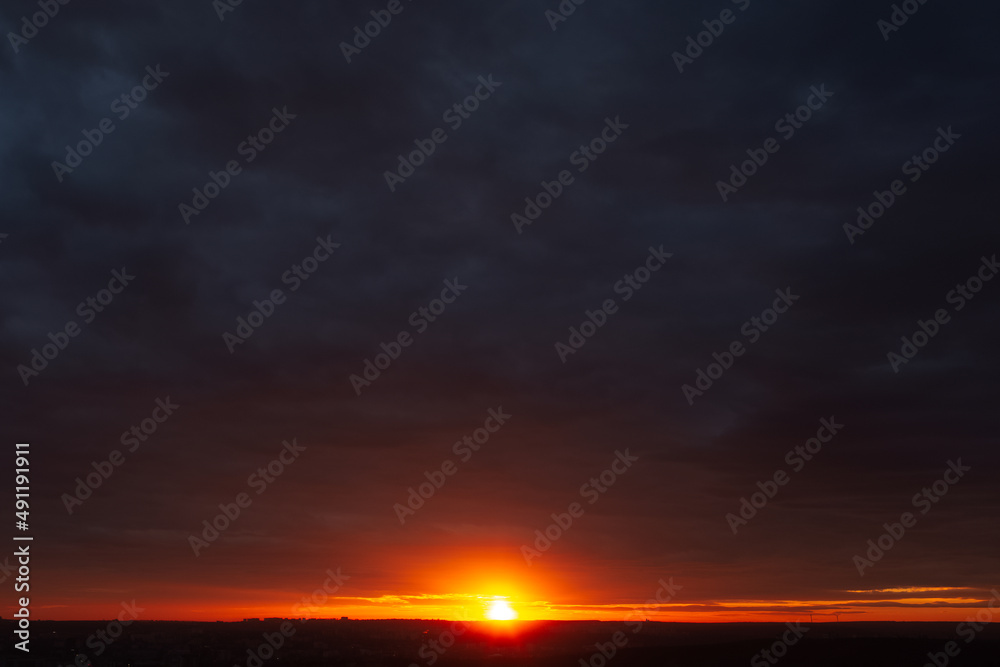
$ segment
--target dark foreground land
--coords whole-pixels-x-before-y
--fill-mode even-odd
[[[124,628],[108,622],[34,622],[31,627],[30,654],[14,649],[14,623],[0,620],[4,641],[0,656],[0,667],[337,667],[341,666],[428,667],[498,666],[608,667],[645,666],[670,667],[732,666],[887,667],[1000,667],[1000,626],[959,627],[956,623],[808,623],[798,627],[775,623],[737,624],[708,624],[593,622],[535,622],[506,625],[486,623],[455,624],[442,621],[389,621],[266,619],[234,623],[136,622]]]

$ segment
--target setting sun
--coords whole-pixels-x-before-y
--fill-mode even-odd
[[[510,607],[509,603],[503,599],[495,599],[490,604],[485,616],[491,620],[504,621],[517,619],[518,615],[516,611]]]

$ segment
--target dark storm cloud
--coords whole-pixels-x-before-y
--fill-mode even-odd
[[[222,582],[231,588],[288,584],[295,574],[262,570],[268,557],[304,567],[376,563],[359,587],[404,581],[392,550],[481,540],[513,554],[625,446],[642,459],[542,560],[544,570],[572,557],[599,570],[621,560],[636,566],[614,584],[590,571],[578,588],[616,602],[623,590],[642,598],[656,576],[690,574],[692,597],[814,597],[859,585],[849,559],[957,456],[975,469],[865,581],[866,585],[990,586],[997,457],[991,444],[998,283],[988,285],[912,362],[893,374],[885,355],[944,303],[945,294],[998,250],[989,189],[998,145],[994,124],[996,51],[985,31],[997,10],[973,2],[926,6],[886,43],[874,25],[891,7],[859,3],[767,4],[756,0],[680,75],[671,55],[729,4],[585,3],[553,33],[543,15],[552,2],[412,3],[348,65],[338,47],[379,3],[267,5],[247,1],[219,21],[210,2],[69,4],[18,53],[7,47],[0,63],[3,231],[0,260],[9,434],[36,445],[38,516],[55,555],[45,564],[68,598],[80,599],[83,581],[111,583],[121,566],[133,591],[148,581]],[[205,556],[193,559],[186,537],[293,436],[309,449]],[[497,405],[516,416],[403,528],[390,508]],[[831,414],[848,426],[736,537],[723,519]],[[60,498],[167,394],[183,407],[70,517]],[[902,164],[950,125],[963,137],[853,246],[841,228],[897,177]],[[25,388],[15,370],[123,266],[138,278]],[[347,381],[425,305],[456,277],[469,289],[358,398]],[[342,247],[231,355],[220,337],[281,283],[282,274],[328,236]],[[660,245],[674,257],[564,365],[553,348]],[[680,391],[759,314],[787,287],[802,298],[691,407]],[[835,94],[727,203],[715,185],[821,84]],[[601,130],[609,116],[629,127],[522,235],[509,220]],[[110,104],[158,64],[170,75],[61,183],[50,165],[108,115]],[[296,119],[186,226],[178,210],[272,115],[285,107]],[[393,193],[382,174],[443,123],[442,114],[490,75],[503,84]],[[3,10],[4,33],[37,7],[22,1]]]

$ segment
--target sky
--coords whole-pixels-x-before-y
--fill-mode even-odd
[[[921,4],[911,16],[881,2],[563,2],[245,2],[67,3],[33,30],[38,3],[16,0],[0,10],[5,43],[0,50],[0,276],[4,461],[14,461],[15,442],[30,444],[30,513],[31,559],[31,612],[40,619],[103,619],[134,599],[145,619],[235,620],[260,616],[481,618],[491,599],[505,599],[522,618],[622,618],[635,611],[656,620],[962,620],[998,589],[996,404],[1000,288],[993,184],[997,174],[995,6],[968,1]],[[15,609],[13,549],[3,554],[4,617]]]

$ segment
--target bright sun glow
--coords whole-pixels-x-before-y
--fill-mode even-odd
[[[503,599],[496,599],[490,602],[486,613],[486,617],[491,620],[502,621],[513,620],[519,616],[516,611],[510,607],[509,603]]]

